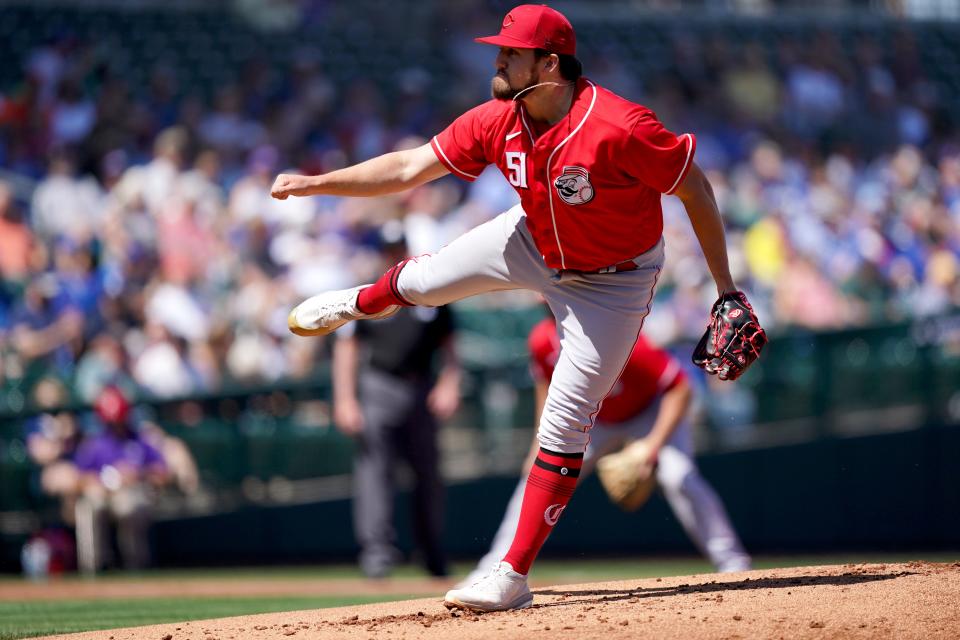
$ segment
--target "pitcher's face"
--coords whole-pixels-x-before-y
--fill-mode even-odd
[[[540,83],[540,71],[538,62],[534,54],[534,49],[519,49],[502,46],[495,60],[496,73],[491,82],[491,93],[493,98],[503,100],[513,100],[521,91]]]

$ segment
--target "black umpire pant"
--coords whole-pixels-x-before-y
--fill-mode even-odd
[[[441,547],[444,501],[444,487],[440,476],[437,437],[438,424],[426,405],[432,384],[431,380],[410,380],[366,367],[359,374],[359,400],[363,409],[365,425],[359,438],[354,468],[354,498],[353,505],[354,531],[361,549],[360,564],[365,574],[371,577],[384,577],[399,558],[394,520],[394,494],[397,460],[404,459],[412,472],[414,484],[412,497],[413,533],[427,569],[433,576],[447,575],[446,557]]]

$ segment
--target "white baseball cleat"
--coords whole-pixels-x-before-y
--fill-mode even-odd
[[[532,604],[533,596],[529,589],[526,576],[515,572],[509,563],[501,561],[489,574],[468,586],[448,591],[443,604],[448,608],[459,608],[487,612],[527,608]]]
[[[750,571],[752,568],[749,556],[738,556],[718,564],[716,568],[718,573],[733,573],[746,571]]]
[[[389,317],[399,310],[399,305],[392,305],[377,313],[367,314],[360,311],[357,307],[358,292],[369,285],[363,285],[350,289],[326,292],[307,299],[292,309],[288,316],[288,327],[294,334],[302,336],[320,336],[329,334],[348,322],[363,319],[379,319]]]
[[[454,585],[454,589],[460,589],[468,587],[477,582],[488,575],[490,569],[484,569],[481,567],[476,567],[462,579]]]

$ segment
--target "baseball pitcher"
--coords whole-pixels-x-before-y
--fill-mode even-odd
[[[660,487],[673,512],[692,541],[720,572],[750,570],[750,562],[718,496],[700,473],[693,458],[692,431],[687,416],[692,396],[692,389],[679,363],[667,352],[652,345],[641,335],[635,345],[622,374],[597,415],[580,472],[581,479],[595,468],[611,500],[628,511],[640,507],[656,485]],[[533,328],[528,340],[538,415],[542,410],[561,349],[554,318],[546,318]],[[482,578],[508,551],[518,522],[526,481],[525,475],[515,489],[489,551],[461,584],[466,586]],[[537,454],[535,446],[524,467],[529,470]]]
[[[537,431],[540,450],[529,474],[516,533],[502,561],[482,581],[446,593],[447,606],[489,611],[527,607],[533,602],[526,578],[534,559],[573,494],[596,415],[627,362],[650,306],[664,259],[661,194],[675,194],[682,200],[720,294],[696,362],[722,379],[735,379],[758,355],[765,338],[744,296],[737,291],[729,270],[723,225],[710,184],[694,161],[696,140],[693,134],[676,135],[665,128],[651,110],[622,98],[582,76],[573,27],[562,14],[544,5],[521,5],[508,12],[497,35],[477,39],[497,47],[491,100],[469,110],[422,147],[386,154],[353,166],[317,176],[279,174],[271,190],[275,198],[315,195],[374,196],[402,191],[450,173],[472,182],[488,164],[495,164],[520,196],[520,204],[459,237],[435,254],[408,259],[394,266],[373,284],[311,297],[291,310],[287,323],[296,335],[324,335],[352,320],[386,317],[406,305],[440,306],[483,292],[524,288],[541,293],[556,317],[560,350]]]

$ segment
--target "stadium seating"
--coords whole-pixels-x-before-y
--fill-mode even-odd
[[[395,86],[397,73],[408,66],[428,69],[437,86],[445,86],[459,76],[444,51],[444,38],[430,33],[431,3],[415,3],[418,13],[398,22],[359,23],[351,16],[342,16],[334,9],[322,21],[305,24],[295,34],[260,32],[238,16],[218,5],[176,11],[32,7],[28,5],[5,7],[0,27],[0,58],[21,63],[0,66],[0,88],[18,83],[26,54],[39,45],[70,39],[103,48],[111,71],[127,79],[137,93],[145,91],[152,70],[160,63],[175,73],[184,90],[211,95],[219,86],[239,80],[245,62],[254,59],[285,68],[307,48],[322,60],[326,72],[339,83],[361,77],[372,79],[388,89]],[[720,37],[733,54],[752,44],[760,45],[776,68],[778,44],[789,40],[807,48],[824,32],[837,39],[845,53],[851,56],[859,39],[867,36],[887,46],[903,34],[924,45],[919,51],[922,66],[940,100],[955,115],[960,113],[960,26],[951,23],[899,22],[877,18],[835,17],[828,22],[806,17],[775,19],[682,16],[632,13],[620,16],[585,17],[577,23],[582,55],[586,60],[600,51],[616,53],[645,85],[669,68],[672,58],[672,42],[680,35],[704,43]],[[374,0],[349,3],[355,12],[358,5],[369,5],[368,16],[393,14]],[[882,46],[887,59],[893,57],[892,47]]]

